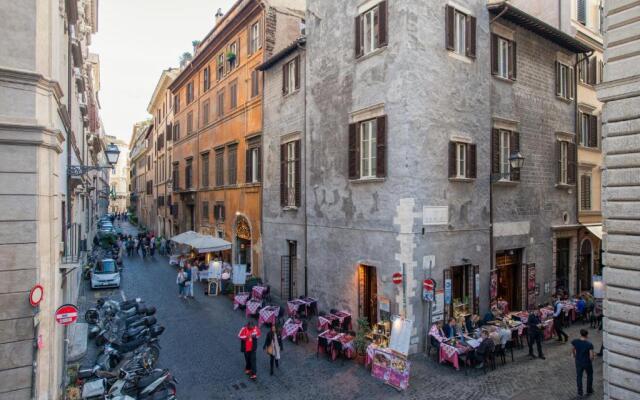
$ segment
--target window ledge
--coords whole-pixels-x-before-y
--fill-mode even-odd
[[[561,189],[566,189],[568,190],[574,188],[575,186],[574,184],[558,183],[556,183],[555,186],[556,188]]]
[[[603,213],[599,210],[586,210],[582,209],[579,211],[579,215],[586,216],[601,216],[602,214]]]
[[[298,209],[298,207],[296,206],[286,206],[281,209],[284,211],[297,211]]]
[[[598,147],[591,147],[587,146],[579,145],[579,150],[582,150],[597,153],[601,153],[601,149]]]
[[[285,94],[283,94],[283,98],[287,98],[292,96],[300,92],[300,88],[299,88]]]
[[[569,104],[573,102],[573,99],[569,99],[569,98],[562,97],[556,94],[556,99],[558,100]]]
[[[511,84],[513,84],[517,81],[514,79],[506,78],[499,75],[493,74],[492,76],[497,80],[503,82]]]
[[[452,50],[447,50],[449,56],[453,58],[466,63],[471,64],[475,61],[471,58],[465,55],[463,55],[459,54]]]
[[[504,186],[508,187],[511,186],[515,186],[519,184],[519,181],[515,181],[503,179],[497,180],[499,181],[494,182],[494,185],[500,186]]]
[[[361,183],[379,183],[383,182],[387,179],[386,178],[378,177],[373,177],[369,178],[349,179],[350,183],[360,184]]]
[[[449,180],[451,182],[471,182],[475,181],[475,178],[457,177],[450,177]]]
[[[593,84],[588,83],[584,82],[578,81],[578,85],[584,87],[588,89],[595,90],[595,85]]]
[[[356,58],[356,62],[360,62],[367,59],[375,56],[383,52],[387,49],[388,46],[384,46],[379,48],[378,48],[375,50],[369,53],[368,53]]]

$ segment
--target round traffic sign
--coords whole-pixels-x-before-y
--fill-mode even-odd
[[[57,310],[55,314],[55,318],[58,323],[62,325],[69,325],[75,322],[78,318],[78,308],[74,305],[70,304],[61,305]]]
[[[392,282],[395,284],[401,284],[402,282],[402,274],[399,272],[394,272],[392,276]]]
[[[29,296],[29,300],[32,307],[35,307],[42,301],[44,293],[44,289],[42,285],[38,284],[31,289]]]
[[[425,279],[423,282],[423,287],[425,291],[433,291],[435,288],[435,283],[433,279]]]

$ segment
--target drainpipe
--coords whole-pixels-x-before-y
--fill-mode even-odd
[[[306,163],[307,159],[307,128],[306,124],[307,106],[307,88],[306,83],[307,71],[306,64],[306,47],[302,47],[299,43],[297,45],[299,50],[304,53],[304,75],[303,79],[304,99],[303,107],[304,123],[305,128],[303,133],[302,142],[304,146],[304,152],[305,156],[303,157],[304,163],[300,162],[304,169],[304,248],[304,292],[306,298],[308,295],[308,251],[307,253],[308,245],[308,224],[307,201],[307,187],[308,187]]]

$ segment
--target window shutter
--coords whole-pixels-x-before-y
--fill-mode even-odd
[[[520,151],[519,138],[519,132],[511,132],[510,137],[510,155],[516,153]],[[520,169],[510,169],[510,180],[515,181],[520,181]]]
[[[517,58],[516,43],[515,41],[511,41],[510,43],[509,41],[509,78],[513,80],[517,79],[516,78],[517,72]]]
[[[584,178],[585,178],[584,191],[584,209],[586,210],[590,210],[591,208],[591,177],[585,175]]]
[[[250,56],[253,54],[252,41],[253,43],[252,36],[252,28],[253,24],[250,24],[247,29],[247,40],[248,44],[247,49],[247,55]]]
[[[567,143],[567,183],[571,185],[576,183],[576,167],[577,169],[576,160],[576,143]]]
[[[283,208],[287,205],[287,167],[286,163],[287,157],[287,148],[286,144],[282,144],[281,147],[280,159],[281,163],[280,180],[280,203]]]
[[[348,173],[349,179],[357,179],[360,177],[359,164],[359,156],[358,135],[358,124],[354,123],[349,125],[349,135],[348,140],[349,144],[348,165]]]
[[[580,23],[585,24],[586,24],[586,0],[577,0],[577,18]]]
[[[288,63],[284,63],[282,67],[283,72],[282,77],[283,75],[282,87],[282,91],[283,95],[286,95],[287,93],[288,73]]]
[[[358,58],[362,56],[363,55],[362,40],[362,25],[361,27],[362,21],[362,17],[363,16],[359,15],[355,18],[355,57]]]
[[[171,141],[172,139],[173,128],[171,123],[170,123],[166,125],[166,133],[167,137],[166,139],[167,141]]]
[[[597,83],[597,60],[595,56],[593,56],[589,59],[588,70],[588,78],[587,83],[594,85]]]
[[[446,36],[445,41],[446,49],[454,51],[454,8],[446,4],[445,9],[445,34]]]
[[[561,183],[562,168],[561,149],[561,143],[560,141],[556,141],[555,145],[556,171],[556,183]]]
[[[300,56],[296,56],[295,61],[295,88],[296,90],[300,88]]]
[[[301,144],[300,140],[297,140],[294,145],[295,159],[294,167],[295,173],[295,179],[294,183],[295,191],[295,206],[299,208],[301,201]]]
[[[246,151],[245,166],[246,164],[245,173],[245,182],[248,183],[252,182],[252,154],[251,149],[247,148]]]
[[[240,46],[241,42],[239,38],[236,43],[236,50],[235,65],[237,68],[240,64],[240,58],[241,48]]]
[[[595,115],[590,115],[589,118],[589,147],[592,147],[597,148],[598,146],[598,117]]]
[[[493,129],[492,134],[492,156],[491,154],[492,161],[492,165],[491,172],[495,174],[500,173],[500,131],[497,129]]]
[[[448,172],[449,178],[454,178],[458,175],[456,174],[457,154],[456,143],[451,141],[449,143],[449,149]]]
[[[580,209],[585,211],[586,207],[586,180],[587,176],[585,175],[581,175],[580,178]]]
[[[379,3],[378,8],[379,12],[378,31],[378,47],[385,47],[388,43],[388,39],[387,12],[388,7],[387,6],[387,2],[386,0]]]
[[[557,61],[555,61],[555,74],[556,92],[556,96],[560,96],[561,92],[560,67],[560,63]]]
[[[257,150],[257,155],[258,159],[257,166],[257,172],[258,174],[257,181],[260,182],[262,181],[262,153],[261,148],[260,146]]]
[[[377,129],[376,144],[376,177],[386,177],[386,116],[381,116],[377,118],[376,125]]]
[[[498,39],[497,35],[493,34],[491,34],[491,72],[494,76],[498,74]]]
[[[574,99],[574,68],[569,66],[568,71],[568,78],[566,84],[567,82],[568,88],[567,93],[569,93],[569,99]]]
[[[477,178],[477,172],[476,149],[476,144],[467,144],[467,161],[466,165],[467,171],[467,175],[466,173],[467,178]]]
[[[465,40],[466,44],[466,56],[472,58],[476,58],[476,18],[472,16],[466,16],[466,36]]]

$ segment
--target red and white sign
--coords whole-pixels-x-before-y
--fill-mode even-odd
[[[401,284],[402,282],[402,274],[399,272],[394,272],[392,276],[392,282],[395,284]]]
[[[44,293],[44,288],[40,284],[36,284],[31,290],[29,296],[29,300],[32,307],[36,307],[42,301]]]
[[[69,325],[77,321],[78,317],[78,308],[74,305],[70,304],[66,304],[59,307],[55,314],[55,318],[58,323],[62,325]]]
[[[426,291],[433,291],[435,288],[435,283],[433,279],[425,279],[423,282],[423,289]]]

